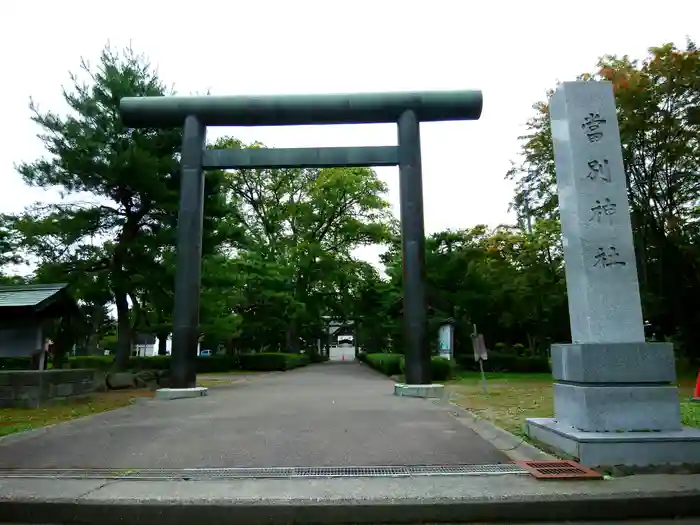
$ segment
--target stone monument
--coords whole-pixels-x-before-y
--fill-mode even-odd
[[[608,82],[565,82],[559,86],[550,103],[551,129],[555,158],[572,339],[572,344],[552,345],[552,365],[555,417],[551,419],[527,419],[526,430],[529,436],[563,454],[578,459],[582,464],[595,467],[700,464],[700,430],[682,427],[672,343],[645,342],[643,321],[624,168],[612,85]]]

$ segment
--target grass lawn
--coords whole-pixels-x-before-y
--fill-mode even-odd
[[[25,431],[74,419],[130,405],[138,398],[148,397],[153,398],[155,391],[143,389],[130,389],[128,390],[115,390],[104,392],[97,392],[85,398],[61,402],[48,406],[36,409],[12,408],[0,408],[0,436]],[[235,379],[206,378],[197,381],[197,386],[211,388],[233,384]]]
[[[449,390],[461,395],[455,399],[455,403],[517,435],[523,435],[523,423],[527,417],[553,417],[553,398],[552,379],[550,374],[486,373],[487,394],[483,394],[480,373],[466,372],[448,383]],[[679,382],[681,409],[683,424],[700,428],[700,403],[691,403],[689,399],[695,386],[695,378],[682,378]]]
[[[116,390],[105,392],[97,392],[85,398],[67,401],[36,409],[14,408],[0,408],[0,436],[25,431],[74,419],[130,405],[138,398],[147,397],[153,397],[154,392],[149,390]]]

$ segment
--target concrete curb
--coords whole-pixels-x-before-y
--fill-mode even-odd
[[[453,417],[470,428],[482,438],[491,444],[497,449],[505,454],[511,459],[515,461],[554,460],[559,459],[541,450],[527,442],[522,438],[515,435],[495,425],[489,421],[480,417],[467,409],[456,404],[453,400],[448,400]]]
[[[614,520],[690,517],[700,516],[700,490],[670,495],[648,496],[633,493],[610,496],[551,498],[513,498],[497,500],[479,499],[450,500],[422,499],[411,501],[348,501],[328,503],[319,502],[272,501],[240,504],[233,501],[171,501],[160,499],[142,499],[131,502],[121,502],[93,500],[88,503],[69,501],[0,501],[0,514],[5,522],[20,523],[71,523],[109,525],[165,523],[172,525],[189,525],[196,523],[238,525],[305,523],[313,524],[408,523],[432,523],[513,522],[544,521],[548,522]]]

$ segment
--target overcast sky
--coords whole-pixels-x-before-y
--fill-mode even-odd
[[[62,109],[61,84],[68,84],[68,72],[78,68],[81,55],[94,61],[107,41],[119,47],[129,44],[149,57],[166,83],[174,85],[180,94],[209,91],[218,95],[476,89],[484,92],[484,109],[480,121],[421,125],[426,231],[465,228],[481,223],[493,226],[514,220],[507,212],[513,186],[503,177],[518,152],[518,138],[533,106],[557,80],[573,80],[580,73],[592,70],[600,54],[611,53],[643,57],[648,47],[671,41],[683,46],[686,35],[700,41],[700,3],[696,0],[667,0],[648,9],[635,0],[568,2],[550,0],[506,1],[308,0],[204,0],[179,2],[155,0],[104,2],[69,0],[6,0],[0,3],[0,53],[2,57],[2,124],[0,128],[0,212],[15,212],[38,200],[58,200],[58,194],[25,187],[13,167],[14,162],[32,160],[44,154],[26,105],[31,95],[45,109]],[[279,128],[215,128],[208,133],[209,139],[226,133],[248,142],[258,139],[271,147],[390,145],[397,143],[394,125]],[[389,200],[398,216],[398,169],[382,168],[376,170],[389,186]],[[374,261],[377,251],[365,250],[362,257]]]

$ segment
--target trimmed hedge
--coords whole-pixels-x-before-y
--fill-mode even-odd
[[[256,354],[245,354],[240,356],[240,365],[243,370],[260,371],[284,371],[310,364],[310,358],[304,354],[282,353],[258,353]]]
[[[431,381],[445,381],[451,379],[454,373],[454,364],[449,360],[439,356],[431,356]],[[405,372],[405,360],[402,355],[400,363],[400,370],[403,375]]]
[[[272,353],[260,353],[256,354],[245,354],[238,357],[220,356],[196,356],[197,373],[205,373],[226,372],[239,369],[254,371],[265,371],[288,370],[309,364],[311,360],[309,356],[302,354]],[[128,370],[169,370],[171,356],[154,356],[150,357],[131,357],[127,366]],[[88,368],[108,371],[112,367],[114,356],[83,356],[68,358],[69,368]]]
[[[245,354],[238,357],[220,356],[196,356],[197,373],[205,373],[226,372],[238,369],[256,371],[288,370],[309,364],[310,359],[307,355],[299,354],[271,353],[261,353],[257,354]],[[150,357],[131,357],[127,366],[128,370],[169,370],[171,356],[154,356]],[[103,370],[109,370],[114,360],[113,356],[84,356],[82,357],[71,357],[68,361],[70,368],[89,368]]]
[[[0,358],[0,370],[26,370],[32,368],[32,362],[31,358],[21,357],[7,357],[3,358]]]
[[[388,376],[403,374],[405,370],[405,360],[404,356],[400,354],[380,353],[374,353],[370,354],[360,353],[358,357],[360,361],[367,363],[370,366]],[[439,356],[431,356],[431,376],[434,381],[444,381],[452,377],[454,367],[452,362]]]
[[[374,353],[370,354],[364,354],[361,360],[373,368],[388,376],[397,375],[401,373],[401,367],[400,363],[403,358],[402,354],[378,353]]]
[[[455,362],[452,361],[439,356],[433,356],[431,359],[431,376],[433,381],[445,381],[451,379],[454,374],[456,366]]]
[[[112,366],[114,360],[114,356],[76,356],[74,357],[69,357],[66,361],[66,367],[73,369],[95,369],[104,371],[108,371]]]
[[[536,373],[550,373],[551,369],[548,357],[544,356],[523,356],[494,352],[489,352],[488,357],[483,366],[485,371],[494,372]],[[473,360],[473,355],[467,356],[457,356],[456,359],[460,369],[470,371],[479,371],[479,364]]]
[[[226,372],[237,369],[241,366],[237,357],[221,356],[197,356],[195,359],[197,373],[205,373]],[[127,369],[136,371],[149,370],[170,370],[171,356],[164,356],[140,357],[138,356],[129,358]],[[114,356],[77,356],[68,358],[68,367],[73,369],[80,368],[87,368],[105,371],[111,369],[114,360]]]

